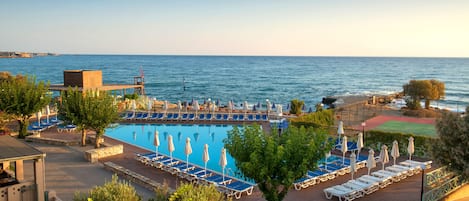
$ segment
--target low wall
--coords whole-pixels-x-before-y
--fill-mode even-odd
[[[86,160],[90,161],[92,163],[96,163],[101,158],[117,155],[123,153],[123,146],[122,144],[118,144],[118,145],[109,146],[96,149],[92,149],[85,152],[84,151],[84,156]]]
[[[33,142],[41,143],[46,144],[58,145],[73,146],[79,145],[82,143],[78,141],[73,141],[57,139],[40,137],[40,135],[29,135],[31,136],[26,136],[26,141]]]
[[[156,190],[155,189],[163,187],[163,184],[162,184],[137,173],[127,169],[112,162],[105,162],[104,164],[104,168],[110,170],[114,172],[120,176],[134,183],[136,183],[143,186],[148,189],[152,191]],[[174,189],[168,188],[169,192],[174,192]]]

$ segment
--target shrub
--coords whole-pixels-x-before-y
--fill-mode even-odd
[[[304,104],[304,101],[301,101],[297,99],[293,99],[295,100],[291,100],[291,103],[290,114],[294,114],[299,115],[302,113],[302,108]]]
[[[293,126],[298,127],[304,126],[304,127],[325,128],[330,126],[334,124],[334,111],[332,110],[321,110],[323,111],[319,111],[295,118],[290,119],[290,122]]]
[[[128,182],[124,181],[118,181],[118,176],[113,174],[111,182],[107,182],[102,186],[97,186],[90,190],[88,195],[79,193],[75,193],[74,197],[74,201],[87,201],[90,199],[94,201],[138,201],[143,200],[136,192],[133,186],[131,186]]]
[[[224,194],[220,193],[213,185],[208,186],[204,185],[197,185],[197,186],[190,183],[185,183],[187,184],[181,184],[174,193],[170,196],[169,201],[188,201],[192,200],[203,201],[221,201],[225,200],[225,198]]]
[[[124,95],[124,99],[130,99],[137,100],[139,97],[139,95],[135,93],[131,94],[126,94]]]

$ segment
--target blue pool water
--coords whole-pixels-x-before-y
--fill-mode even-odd
[[[223,141],[227,136],[227,131],[232,130],[233,126],[231,125],[191,125],[169,124],[123,124],[113,128],[106,129],[106,136],[146,149],[150,151],[154,152],[156,148],[153,143],[155,130],[159,132],[160,147],[158,147],[158,151],[169,156],[167,136],[172,134],[175,151],[172,153],[173,157],[182,160],[186,161],[186,156],[184,152],[185,148],[185,142],[187,137],[191,138],[192,153],[189,157],[189,162],[200,166],[204,168],[204,163],[202,159],[203,153],[203,148],[205,144],[209,144],[209,153],[210,159],[207,164],[207,168],[221,173],[222,169],[218,164],[222,148],[223,148]],[[227,151],[227,161],[228,163],[224,173],[234,177],[233,171],[237,169],[235,168],[234,160]]]

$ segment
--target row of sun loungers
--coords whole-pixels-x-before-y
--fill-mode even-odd
[[[175,113],[157,113],[139,112],[133,113],[132,111],[121,116],[122,119],[131,120],[166,120],[170,121],[189,120],[205,120],[212,121],[210,120],[223,121],[268,121],[268,115],[266,114],[223,114],[219,113],[215,114],[207,113],[208,114],[202,113],[198,114],[188,113],[181,113],[183,114]]]
[[[224,176],[216,172],[202,168],[198,166],[173,158],[171,158],[165,155],[153,153],[149,153],[147,154],[137,154],[136,159],[146,165],[161,169],[161,170],[165,171],[194,183],[203,185],[206,184],[213,184],[217,187],[219,191],[225,193],[229,197],[234,197],[237,199],[241,198],[242,194],[245,193],[248,195],[252,194],[254,185],[234,178],[226,175]]]
[[[327,199],[331,199],[333,196],[338,197],[339,201],[350,201],[364,196],[372,193],[393,183],[398,182],[412,175],[420,173],[422,167],[426,168],[431,168],[431,161],[423,162],[409,160],[402,162],[397,165],[393,165],[385,168],[385,170],[381,170],[373,172],[369,175],[365,175],[360,177],[353,180],[350,180],[343,184],[337,185],[324,189],[324,192]]]
[[[56,118],[52,118],[48,120],[50,121],[48,122],[44,120],[41,120],[41,122],[39,125],[38,122],[32,122],[28,127],[28,131],[33,132],[41,132],[47,129],[55,126],[59,124],[60,123],[58,119]]]
[[[347,174],[351,172],[350,163],[350,159],[345,159],[342,165],[342,159],[337,158],[336,160],[327,161],[327,163],[319,166],[317,170],[312,171],[308,171],[306,176],[303,177],[294,182],[294,189],[299,190],[304,189],[319,183],[334,179],[339,176]],[[359,156],[356,166],[357,169],[365,167],[366,163],[366,156]]]

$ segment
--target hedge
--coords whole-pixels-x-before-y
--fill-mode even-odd
[[[386,144],[390,153],[393,141],[396,140],[398,141],[400,154],[401,156],[408,155],[407,148],[408,144],[408,140],[411,135],[414,139],[414,145],[415,151],[413,156],[428,158],[430,157],[430,150],[431,144],[435,142],[438,138],[432,138],[432,137],[401,133],[380,131],[374,130],[365,132],[365,138],[364,136],[365,142],[364,141],[365,147],[371,148],[375,150],[375,152],[380,152],[382,144]]]

